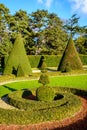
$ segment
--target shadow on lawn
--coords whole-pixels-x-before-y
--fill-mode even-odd
[[[11,88],[5,85],[2,86],[4,87],[11,91],[16,91],[18,89]]]

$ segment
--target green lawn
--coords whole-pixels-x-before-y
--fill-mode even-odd
[[[52,87],[56,86],[63,87],[76,88],[80,89],[87,90],[87,75],[80,75],[76,76],[64,76],[52,77],[50,78],[50,82],[49,86],[54,86]],[[29,80],[27,81],[22,81],[18,82],[10,83],[0,86],[0,97],[12,91],[23,89],[28,88],[37,88],[37,87],[42,85],[40,84],[39,84],[37,80]]]

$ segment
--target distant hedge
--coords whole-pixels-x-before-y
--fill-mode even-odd
[[[87,65],[87,55],[80,55],[81,60],[83,64],[83,65]]]
[[[47,67],[57,67],[59,63],[62,56],[63,55],[43,55],[46,59],[46,61],[45,61],[47,65]],[[40,59],[42,55],[28,55],[29,61],[32,68],[37,68],[39,64],[40,60]],[[83,65],[87,65],[87,55],[80,55],[81,60],[83,64]]]
[[[43,55],[45,57],[46,61],[45,61],[47,65],[47,67],[57,67],[59,63],[62,56],[63,55]],[[32,68],[37,68],[40,61],[40,59],[42,55],[32,55],[28,55],[29,60]],[[87,65],[87,55],[80,55],[81,60],[83,64],[83,65]]]
[[[61,58],[61,55],[43,55],[46,60],[45,63],[46,61],[47,67],[57,67]],[[42,55],[28,55],[31,66],[32,68],[36,67],[34,68],[38,67],[38,65],[40,61],[40,59]]]

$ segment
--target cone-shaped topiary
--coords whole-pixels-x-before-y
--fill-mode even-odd
[[[38,66],[38,68],[41,68],[44,58],[45,60],[44,56],[41,56]]]
[[[70,38],[67,45],[62,57],[60,63],[58,67],[58,71],[66,72],[72,70],[78,70],[82,69],[82,63],[80,59],[78,54],[74,45],[74,43],[71,37]]]
[[[20,65],[22,69],[22,73],[23,71],[22,75],[19,76],[23,76],[23,72],[25,76],[26,75],[31,75],[31,71],[32,73],[31,68],[31,67],[27,56],[25,50],[23,42],[23,37],[22,39],[21,34],[18,34],[16,39],[12,50],[9,56],[3,73],[5,75],[9,75],[13,73],[13,74],[17,75],[17,69],[19,72],[18,66]]]

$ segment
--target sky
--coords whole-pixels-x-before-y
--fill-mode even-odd
[[[80,17],[79,21],[79,25],[82,26],[86,26],[87,24],[87,0],[0,0],[0,5],[1,3],[3,4],[8,8],[9,8],[11,14],[16,14],[14,13],[20,10],[18,9],[21,9],[27,11],[28,14],[32,14],[30,13],[37,11],[37,9],[38,9],[42,10],[40,9],[48,10],[49,13],[54,13],[58,15],[59,18],[60,16],[60,18],[65,20],[71,18],[71,17],[73,14],[77,14],[77,17]]]

